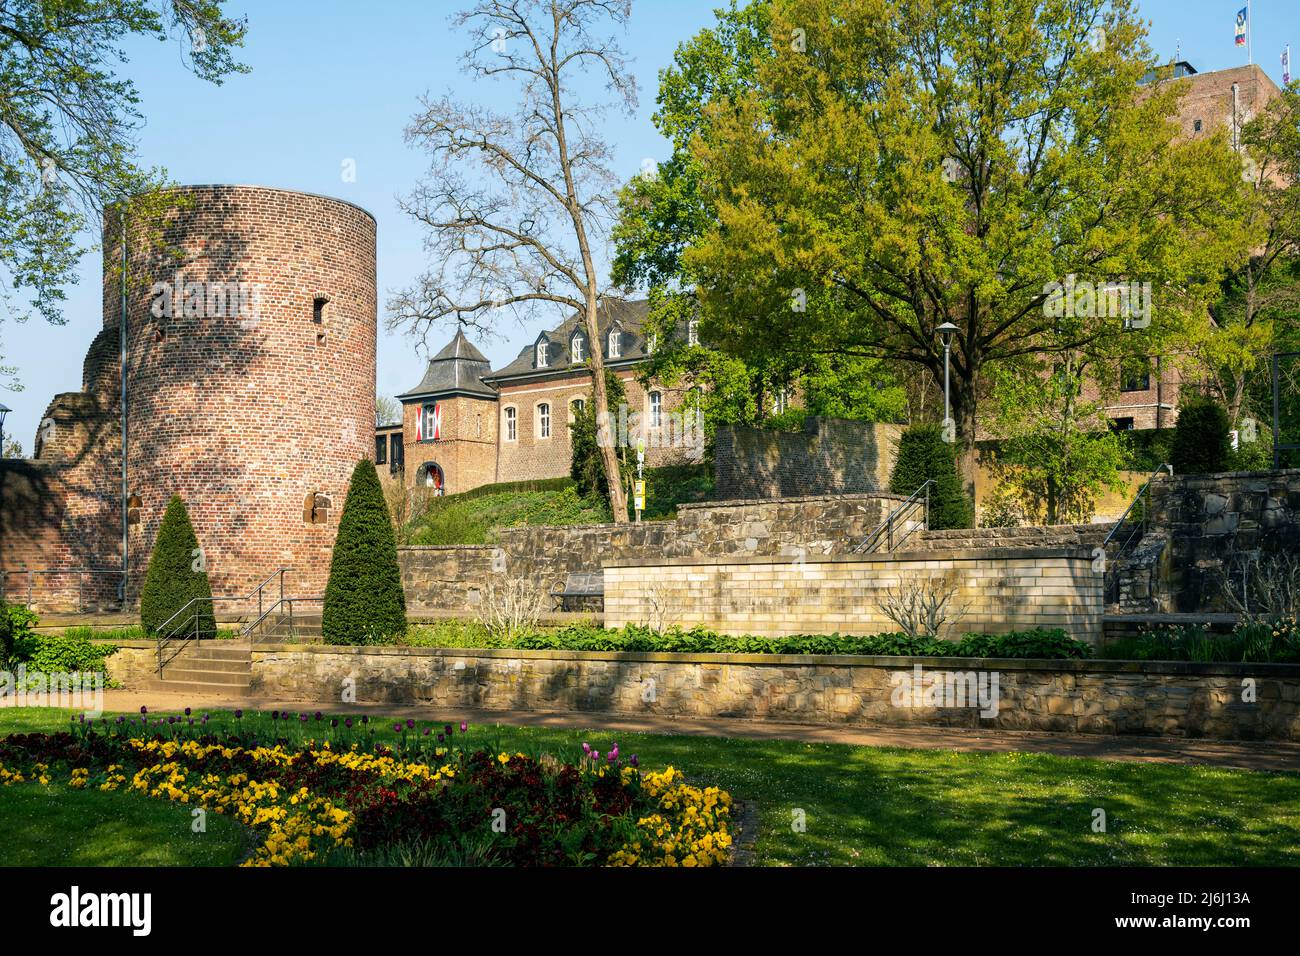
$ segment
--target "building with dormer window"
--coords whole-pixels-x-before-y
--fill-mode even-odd
[[[569,474],[572,452],[568,425],[591,398],[590,341],[580,315],[574,314],[559,327],[540,333],[511,363],[492,371],[486,358],[460,331],[430,362],[421,383],[397,398],[402,402],[403,480],[407,487],[428,489],[435,494],[455,494],[489,483],[562,477]],[[599,341],[607,369],[619,377],[627,394],[628,414],[635,413],[649,430],[666,429],[680,422],[679,408],[687,389],[672,389],[656,384],[647,391],[636,378],[637,368],[654,348],[642,329],[648,312],[647,302],[607,299],[598,316]],[[651,467],[688,460],[691,450],[649,440],[645,463]]]

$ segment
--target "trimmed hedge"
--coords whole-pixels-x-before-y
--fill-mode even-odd
[[[406,611],[393,527],[375,467],[368,459],[361,459],[354,469],[336,537],[322,615],[322,638],[328,644],[374,643],[404,635],[406,628]]]
[[[412,635],[412,643],[427,646],[548,650],[758,654],[844,655],[1048,659],[1087,658],[1091,653],[1090,645],[1071,639],[1060,629],[988,634],[969,633],[957,642],[893,633],[866,636],[838,635],[800,635],[770,638],[747,635],[723,635],[702,626],[658,632],[641,625],[627,625],[620,629],[606,629],[590,624],[572,624],[554,631],[529,633],[511,641],[490,638],[481,628],[435,626],[433,639],[421,640],[419,635]]]
[[[1223,407],[1207,398],[1197,397],[1186,400],[1180,409],[1170,450],[1170,462],[1176,475],[1217,473],[1228,470],[1233,454],[1228,416]]]
[[[930,490],[929,527],[934,530],[969,528],[973,526],[974,510],[956,467],[954,445],[943,440],[941,426],[934,424],[919,424],[908,427],[898,439],[895,463],[890,482],[890,491],[896,494],[911,495],[928,479],[936,483]]]
[[[140,597],[140,613],[142,626],[151,636],[177,612],[192,600],[203,599],[195,608],[198,618],[198,629],[201,634],[212,635],[216,629],[211,599],[212,593],[205,566],[200,560],[200,547],[183,501],[179,495],[172,495],[159,529]],[[196,561],[203,570],[195,570]]]

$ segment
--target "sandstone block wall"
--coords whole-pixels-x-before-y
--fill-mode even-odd
[[[408,606],[426,611],[460,611],[476,607],[485,575],[493,571],[531,580],[537,588],[549,592],[571,573],[600,571],[606,561],[738,555],[830,555],[846,553],[881,523],[900,498],[885,493],[838,496],[816,496],[778,500],[712,502],[680,506],[677,518],[671,521],[577,526],[529,526],[500,530],[494,546],[400,547],[399,554]]]
[[[1098,643],[1102,627],[1102,574],[1093,568],[1092,552],[1081,549],[992,549],[976,551],[922,552],[773,561],[765,558],[733,558],[612,561],[605,565],[605,624],[613,628],[630,623],[704,625],[724,633],[764,636],[837,633],[864,635],[901,630],[880,607],[896,594],[922,581],[937,592],[955,588],[947,638],[967,632],[1000,632],[1038,628],[1063,628],[1075,639]]]

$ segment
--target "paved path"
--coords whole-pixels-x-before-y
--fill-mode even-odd
[[[1213,765],[1245,769],[1300,772],[1300,742],[1232,742],[1178,738],[1128,737],[946,728],[918,728],[819,726],[766,721],[715,718],[706,720],[651,716],[633,717],[578,712],[490,711],[457,711],[452,714],[426,705],[342,704],[335,702],[307,702],[276,699],[207,697],[169,692],[110,690],[105,692],[106,712],[135,712],[143,705],[156,712],[178,711],[184,707],[257,710],[290,709],[331,713],[377,713],[394,717],[425,719],[464,719],[476,724],[583,729],[654,734],[674,734],[751,739],[773,739],[915,749],[944,749],[974,752],[1038,752],[1103,759]]]

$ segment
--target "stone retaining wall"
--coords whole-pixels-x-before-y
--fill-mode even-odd
[[[611,628],[641,622],[655,627],[703,625],[725,633],[772,637],[791,634],[870,634],[901,630],[882,610],[880,605],[922,580],[937,592],[956,588],[949,603],[951,634],[1063,627],[1075,639],[1097,643],[1101,637],[1103,580],[1089,549],[1054,549],[990,549],[774,560],[767,558],[725,558],[607,562],[605,569],[605,624]]]
[[[682,505],[675,520],[611,525],[529,526],[499,530],[495,544],[479,546],[411,546],[398,549],[408,607],[414,613],[473,611],[481,601],[482,585],[492,571],[526,579],[547,593],[573,572],[597,572],[610,560],[768,555],[844,554],[876,528],[901,498],[887,493],[800,497],[776,500],[739,500]]]
[[[269,707],[294,701],[319,703],[340,700],[344,679],[354,679],[357,703],[427,704],[449,719],[461,710],[568,712],[630,716],[730,717],[830,726],[942,726],[1103,734],[1300,740],[1300,665],[1161,662],[996,660],[851,656],[731,655],[268,645],[253,650],[251,694]],[[901,674],[913,679],[919,665],[923,676],[949,672],[998,675],[997,716],[981,717],[976,707],[903,707],[893,702],[901,696]],[[153,677],[153,644],[123,641],[109,661],[109,674],[129,689]],[[1246,680],[1253,682],[1254,701],[1242,700]]]

